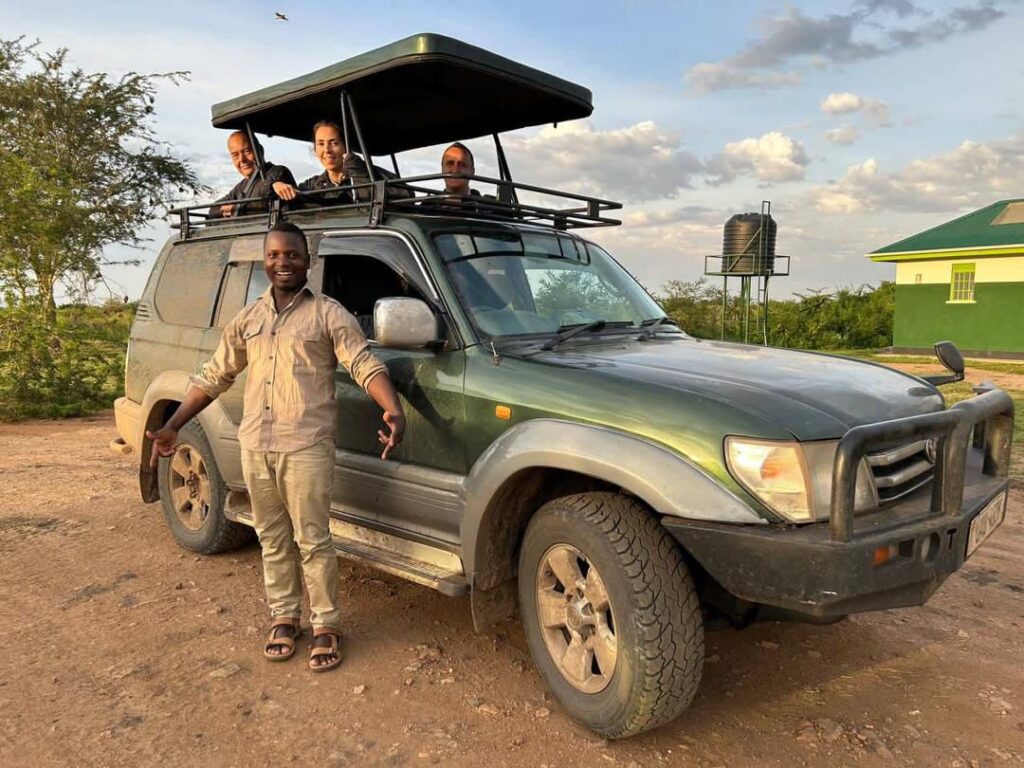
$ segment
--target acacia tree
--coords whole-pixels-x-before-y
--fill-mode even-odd
[[[55,292],[59,285],[85,286],[101,278],[104,246],[114,244],[139,245],[142,226],[163,213],[163,200],[204,189],[188,165],[171,154],[167,145],[157,140],[152,125],[156,87],[161,81],[180,82],[188,73],[179,72],[145,75],[132,72],[117,78],[68,66],[66,48],[47,53],[20,38],[0,41],[0,284],[8,304],[37,304],[41,321],[50,328],[56,323]]]

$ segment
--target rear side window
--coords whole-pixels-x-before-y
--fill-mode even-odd
[[[155,296],[156,309],[163,320],[170,324],[209,328],[228,257],[230,239],[201,242],[188,242],[177,245],[172,249],[161,272]]]
[[[269,278],[264,269],[262,262],[254,265],[249,281],[247,294],[245,302],[249,304],[257,300],[270,286]]]
[[[214,324],[216,328],[222,328],[244,307],[247,287],[252,266],[252,262],[244,262],[240,263],[230,263],[224,278],[220,298],[220,304]]]

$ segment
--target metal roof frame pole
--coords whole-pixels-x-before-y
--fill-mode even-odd
[[[372,159],[366,148],[361,131],[360,125],[353,100],[346,91],[343,95],[343,99],[347,100],[347,104],[348,110],[351,114],[353,126],[359,146],[366,168],[370,182],[372,183],[376,181],[374,174]]]
[[[513,182],[505,153],[498,134],[492,134],[494,142],[498,161],[499,171],[499,176],[503,181]],[[499,192],[498,197],[500,201],[517,205],[519,204],[517,192],[514,187],[499,185]]]
[[[401,176],[397,159],[395,153],[391,153],[390,157],[392,161],[394,171],[397,177]]]
[[[350,150],[349,138],[348,131],[347,106],[346,104],[347,92],[343,90],[340,93],[341,126],[342,124],[343,139],[347,154]]]
[[[245,130],[247,135],[257,163],[257,172],[261,180],[265,178],[265,164],[262,151],[260,150],[260,146],[255,137],[255,135],[248,121],[245,121]]]

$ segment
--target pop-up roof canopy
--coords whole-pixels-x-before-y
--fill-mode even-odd
[[[418,34],[316,71],[212,106],[213,127],[243,130],[247,122],[255,133],[310,141],[313,123],[323,119],[341,120],[341,93],[347,93],[356,112],[366,150],[372,155],[385,155],[413,148],[488,135],[525,127],[586,117],[592,113],[591,93],[588,89],[457,40],[436,34]],[[346,113],[349,131],[354,129],[352,113]]]

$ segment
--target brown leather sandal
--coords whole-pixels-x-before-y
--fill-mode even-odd
[[[341,634],[338,630],[327,627],[322,627],[314,629],[314,642],[317,637],[330,636],[330,646],[313,646],[310,653],[309,666],[313,672],[323,672],[337,667],[342,662],[342,653],[340,647]],[[331,656],[335,657],[325,663],[314,664],[315,659]]]
[[[291,658],[295,651],[295,641],[301,634],[299,619],[290,617],[282,617],[273,620],[264,650],[264,657],[272,661],[282,661]],[[281,627],[288,627],[292,629],[292,635],[281,635],[276,631]],[[275,653],[270,649],[278,646],[283,647],[285,652]]]

